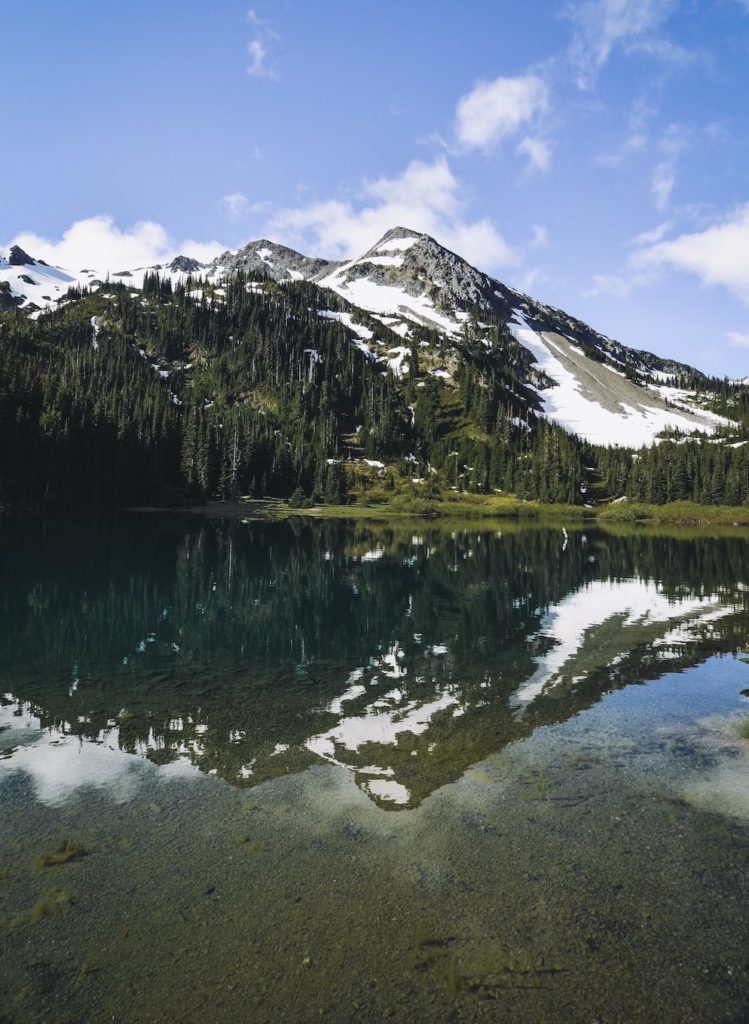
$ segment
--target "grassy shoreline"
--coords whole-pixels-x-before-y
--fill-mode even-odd
[[[676,502],[660,506],[636,503],[622,502],[592,508],[525,501],[510,495],[479,495],[449,492],[434,500],[402,493],[394,495],[392,501],[373,503],[354,503],[342,505],[318,505],[307,508],[295,508],[278,499],[246,499],[173,509],[141,508],[134,511],[195,513],[212,517],[243,517],[272,520],[284,519],[294,516],[313,518],[383,521],[391,519],[416,518],[430,520],[512,520],[529,522],[550,521],[569,525],[589,523],[603,526],[662,525],[700,527],[749,528],[749,507],[705,506],[690,502]]]

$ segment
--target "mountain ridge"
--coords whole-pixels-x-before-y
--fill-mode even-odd
[[[734,421],[711,410],[696,389],[709,390],[710,379],[690,365],[619,343],[563,311],[524,294],[476,268],[428,234],[395,225],[360,256],[343,262],[310,256],[265,238],[251,241],[235,251],[227,250],[207,264],[181,254],[166,264],[117,271],[108,277],[142,290],[149,275],[157,274],[174,284],[200,280],[212,293],[211,302],[220,301],[219,291],[226,280],[240,273],[279,283],[305,281],[331,291],[350,304],[352,311],[329,312],[351,330],[355,345],[374,358],[383,357],[396,376],[408,374],[412,363],[423,357],[434,364],[428,370],[452,385],[459,369],[460,347],[469,335],[489,349],[492,332],[500,323],[527,354],[524,383],[537,394],[537,411],[569,432],[596,443],[637,448],[657,440],[665,431],[699,432],[708,437],[734,429]],[[101,288],[103,276],[90,268],[75,274],[47,265],[15,247],[10,260],[0,259],[0,311],[16,307],[34,317],[65,302],[68,288]],[[383,351],[377,331],[356,322],[359,309],[403,340]],[[431,358],[438,349],[441,359]]]
[[[430,234],[401,226],[394,226],[360,256],[350,260],[329,260],[321,257],[305,255],[287,245],[263,238],[248,241],[236,250],[226,250],[207,263],[179,254],[166,263],[135,267],[128,266],[107,273],[83,268],[78,273],[62,267],[53,266],[31,256],[17,246],[12,246],[7,260],[0,254],[0,282],[11,277],[7,272],[10,267],[26,266],[55,277],[60,282],[84,288],[102,282],[108,277],[128,277],[135,287],[142,286],[142,275],[153,270],[171,276],[200,274],[210,279],[243,270],[247,272],[263,272],[276,281],[305,279],[337,290],[345,288],[342,273],[377,260],[382,265],[384,249],[404,253],[414,244],[421,244],[430,254],[437,253],[437,263],[442,256],[462,271],[448,284],[450,297],[464,306],[496,305],[494,311],[508,318],[518,305],[530,305],[537,311],[543,311],[557,320],[563,317],[570,324],[613,347],[614,351],[622,350],[652,360],[656,369],[671,368],[702,372],[689,364],[617,342],[558,307],[554,307],[518,290],[479,270],[458,254],[448,249]],[[28,305],[31,312],[51,307],[61,299],[59,295],[46,297],[37,309],[31,308],[39,296],[28,296],[13,281],[9,281],[11,291],[21,307]],[[402,247],[392,244],[402,240],[411,242]]]
[[[315,260],[264,239],[207,266],[179,256],[164,266],[120,271],[100,281],[91,267],[74,276],[36,261],[0,267],[12,301],[11,285],[40,293],[45,309],[28,300],[0,315],[0,505],[21,508],[109,508],[178,503],[252,495],[340,504],[352,490],[360,501],[387,502],[405,495],[428,511],[447,489],[591,506],[622,497],[658,504],[683,499],[734,506],[749,500],[749,398],[746,388],[712,380],[686,366],[671,373],[633,351],[608,348],[602,335],[584,335],[571,319],[497,282],[423,234],[396,227],[359,257],[339,264]]]

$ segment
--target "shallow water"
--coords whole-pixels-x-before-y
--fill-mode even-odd
[[[107,526],[0,526],[0,1021],[363,1021],[673,1022],[744,1021],[749,1014],[749,744],[742,736],[749,668],[742,658],[749,635],[749,546],[743,538],[691,539],[505,526],[493,533],[323,522],[268,524],[140,517]],[[44,865],[40,857],[56,850],[62,863]]]

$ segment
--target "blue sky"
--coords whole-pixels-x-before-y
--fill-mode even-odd
[[[3,4],[4,82],[0,243],[21,242],[35,255],[75,270],[86,265],[110,269],[158,261],[180,250],[205,256],[262,235],[329,258],[359,254],[396,222],[429,232],[482,268],[627,343],[690,362],[714,374],[745,377],[749,366],[749,0],[475,0],[461,4],[439,0],[325,0],[256,0],[254,6],[229,0],[132,0],[126,5],[77,0],[36,0],[31,4]]]

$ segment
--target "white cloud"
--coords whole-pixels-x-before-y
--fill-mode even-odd
[[[549,233],[547,228],[542,225],[534,225],[532,237],[528,247],[531,249],[538,249],[547,248],[549,244]]]
[[[178,245],[171,239],[163,226],[153,221],[141,221],[126,230],[119,229],[110,216],[99,215],[74,222],[58,240],[50,240],[29,232],[23,232],[10,241],[7,247],[17,243],[33,257],[76,272],[86,267],[102,273],[153,265],[168,261],[180,253],[205,261],[220,253],[225,247],[214,241],[204,243],[187,240]]]
[[[659,112],[648,92],[644,92],[632,103],[628,118],[627,131],[624,140],[612,153],[602,154],[597,158],[597,162],[606,165],[615,167],[620,165],[634,154],[642,151],[647,146],[651,123]]]
[[[546,83],[535,74],[515,77],[499,77],[492,81],[479,83],[459,100],[456,110],[455,132],[459,142],[467,148],[487,148],[516,132],[522,125],[548,110],[548,89]]]
[[[537,137],[527,136],[518,144],[517,152],[528,157],[528,170],[539,170],[543,171],[549,168],[551,161],[551,149],[547,142]]]
[[[634,254],[633,259],[636,269],[641,270],[669,267],[696,274],[704,284],[724,287],[745,301],[749,302],[749,202],[721,221],[700,232],[685,233],[671,240],[663,240]]]
[[[577,73],[577,85],[586,90],[594,85],[597,75],[617,45],[639,43],[642,37],[653,31],[668,17],[675,5],[675,0],[585,0],[570,5],[567,11],[575,26],[575,30],[570,50],[570,56]]]
[[[242,193],[238,192],[224,196],[217,205],[231,220],[236,221],[240,219],[249,212],[250,206],[246,196]]]
[[[515,283],[515,285],[520,292],[529,295],[533,294],[537,286],[548,282],[548,275],[540,268],[535,267],[527,269]]]
[[[329,258],[350,258],[360,255],[370,247],[390,228],[399,225],[428,233],[482,268],[488,268],[515,263],[516,256],[488,217],[472,221],[464,218],[465,204],[460,183],[455,177],[445,157],[439,157],[432,164],[414,160],[395,178],[381,178],[363,183],[355,200],[332,199],[312,202],[300,207],[281,209],[269,220],[268,231],[272,237],[279,235],[289,243]]]
[[[735,332],[731,331],[726,334],[732,346],[736,347],[749,348],[749,333]]]
[[[749,202],[721,220],[701,231],[684,233],[672,239],[663,238],[670,225],[661,225],[652,232],[646,232],[634,241],[640,246],[631,255],[622,270],[616,274],[594,276],[594,285],[587,295],[609,294],[623,298],[634,289],[655,283],[663,272],[669,269],[688,272],[697,276],[704,285],[723,287],[745,302],[749,304]]]
[[[692,144],[692,131],[687,127],[677,123],[669,124],[658,143],[658,149],[664,158],[655,166],[651,180],[651,190],[656,208],[660,211],[666,210],[677,179],[676,170],[679,156]]]

